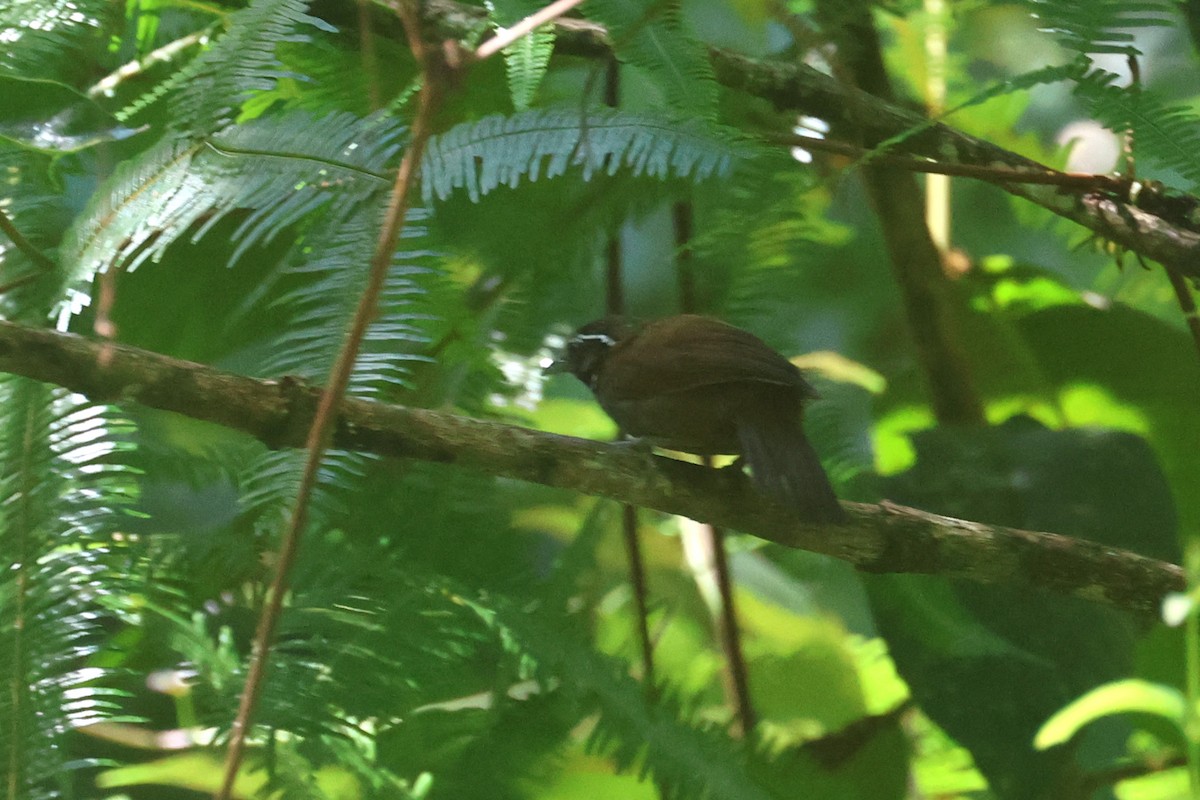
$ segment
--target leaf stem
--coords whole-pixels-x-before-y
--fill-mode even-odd
[[[1045,168],[1036,171],[1015,168],[940,162],[921,157],[901,155],[871,150],[844,142],[805,136],[780,136],[772,135],[767,138],[774,142],[798,148],[841,155],[916,172],[973,178],[999,184],[1021,184],[1050,185],[1087,191],[1108,192],[1124,196],[1128,193],[1129,185],[1122,179],[1112,176],[1099,174],[1063,172]]]
[[[1187,709],[1184,722],[1187,747],[1187,764],[1191,798],[1200,798],[1200,614],[1194,605],[1185,618],[1185,658]],[[1194,591],[1200,578],[1200,542],[1193,541],[1188,546],[1185,561],[1188,584],[1192,591],[1188,594],[1194,597]]]
[[[56,263],[37,248],[18,230],[11,219],[4,210],[0,208],[0,230],[8,237],[15,247],[23,253],[39,268],[46,271],[53,271],[56,267]]]

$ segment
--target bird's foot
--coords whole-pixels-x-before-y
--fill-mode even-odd
[[[629,451],[648,455],[652,454],[654,446],[648,439],[640,437],[635,437],[626,435],[611,444]]]

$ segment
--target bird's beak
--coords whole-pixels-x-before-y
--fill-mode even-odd
[[[547,375],[564,374],[569,373],[570,369],[565,357],[561,356],[543,366],[543,374]]]

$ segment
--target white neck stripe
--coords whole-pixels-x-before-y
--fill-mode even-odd
[[[613,346],[617,343],[613,338],[605,334],[581,334],[575,337],[578,341],[597,341],[608,346]]]

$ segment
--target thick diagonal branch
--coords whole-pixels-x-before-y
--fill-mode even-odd
[[[764,501],[741,475],[647,454],[628,448],[434,411],[348,399],[343,402],[333,442],[336,447],[402,458],[413,458],[606,497],[746,532],[773,542],[840,558],[865,571],[936,574],[988,583],[1023,584],[1101,602],[1147,616],[1156,614],[1163,595],[1185,585],[1180,567],[1088,541],[958,520],[899,507],[845,503],[850,522],[837,526],[806,525],[787,510]],[[125,346],[94,343],[77,336],[0,322],[0,371],[59,385],[101,402],[134,403],[220,424],[246,433],[273,447],[301,447],[321,390],[292,381],[259,380]]]

